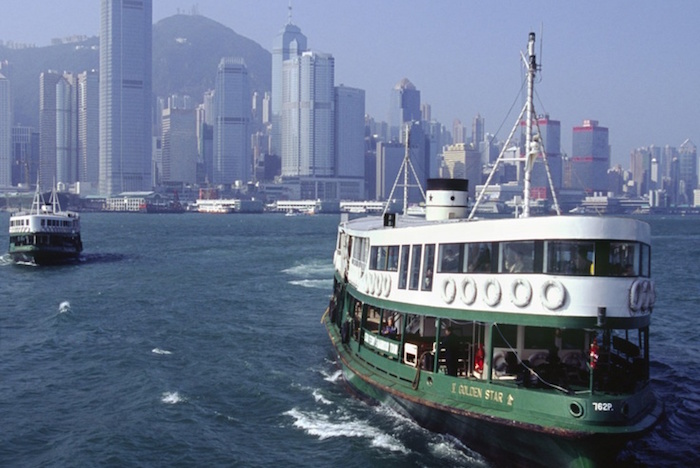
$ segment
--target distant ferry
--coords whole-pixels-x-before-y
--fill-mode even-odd
[[[632,219],[584,216],[529,216],[529,182],[535,158],[544,157],[536,127],[532,95],[537,64],[534,49],[535,36],[531,32],[526,56],[528,101],[512,133],[525,115],[527,155],[519,159],[525,173],[522,211],[516,219],[473,219],[484,191],[467,217],[467,180],[429,179],[424,217],[408,216],[404,182],[404,213],[340,221],[334,255],[334,291],[323,319],[346,381],[361,395],[391,406],[432,430],[452,434],[489,458],[507,464],[562,466],[610,463],[628,441],[646,432],[656,423],[663,410],[650,385],[650,325],[656,294],[651,274],[651,236],[648,224]],[[408,140],[404,164],[410,164]]]
[[[13,213],[10,218],[9,231],[9,253],[13,261],[31,263],[40,265],[65,263],[77,260],[83,248],[80,231],[80,217],[77,212],[61,210],[56,190],[52,190],[50,201],[46,205],[38,184],[30,212],[21,211]]]

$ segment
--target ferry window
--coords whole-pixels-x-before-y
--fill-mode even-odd
[[[501,244],[502,253],[501,258],[503,259],[500,270],[501,272],[516,273],[530,273],[534,272],[534,241],[526,241],[522,242],[509,242]]]
[[[548,350],[555,345],[556,330],[552,328],[540,327],[528,327],[525,329],[524,344],[524,349],[546,349]]]
[[[433,278],[433,272],[435,260],[435,244],[429,244],[425,246],[423,267],[423,271],[422,275],[423,279],[422,283],[421,290],[426,291],[432,290]]]
[[[650,246],[647,244],[641,244],[641,276],[650,277]]]
[[[480,273],[487,272],[491,272],[492,252],[492,245],[489,243],[468,243],[468,272]]]
[[[387,260],[387,246],[374,246],[371,248],[370,265],[370,269],[379,270],[386,270]]]
[[[465,244],[461,243],[454,243],[452,244],[440,244],[438,252],[439,262],[438,260],[437,272],[442,273],[462,273],[466,271],[463,267],[464,263]]]
[[[409,289],[413,290],[417,290],[419,285],[420,273],[420,263],[421,259],[422,245],[413,245],[412,248],[411,259],[410,278]]]
[[[638,244],[630,242],[610,242],[609,266],[610,276],[638,276],[640,271],[639,265],[640,261],[637,252]]]
[[[387,270],[392,271],[397,271],[398,267],[399,259],[399,246],[389,246],[387,256]]]
[[[408,271],[409,252],[410,246],[408,245],[401,246],[400,261],[400,267],[399,280],[398,289],[405,289],[406,287]]]
[[[595,252],[595,246],[594,242],[563,241],[552,241],[547,243],[546,266],[546,272],[565,275],[593,275],[595,268],[594,264]]]
[[[493,347],[511,348],[517,346],[517,326],[515,325],[495,324],[493,332]]]

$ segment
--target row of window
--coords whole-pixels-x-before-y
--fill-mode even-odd
[[[399,271],[398,288],[432,290],[433,271],[439,273],[540,273],[560,275],[592,276],[650,276],[650,246],[639,242],[607,241],[538,240],[534,241],[458,243],[438,244],[432,244],[372,246],[370,256],[370,269],[384,271]]]
[[[70,227],[74,224],[75,220],[63,220],[45,219],[41,219],[41,226],[46,227],[46,226],[55,227]],[[29,226],[29,220],[27,217],[26,219],[10,220],[10,226],[14,227],[17,226]]]

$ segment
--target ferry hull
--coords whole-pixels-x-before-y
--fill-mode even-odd
[[[452,435],[469,447],[497,465],[512,466],[568,466],[572,467],[605,466],[613,462],[616,456],[633,437],[628,434],[574,433],[570,432],[562,434],[539,432],[536,427],[474,415],[458,414],[447,409],[441,409],[416,399],[406,397],[397,392],[388,391],[372,383],[371,379],[357,373],[341,360],[341,366],[344,378],[356,395],[371,402],[388,405],[399,412],[407,415],[421,426],[434,432]]]
[[[25,246],[17,248],[11,249],[9,254],[14,263],[32,263],[38,265],[57,265],[78,262],[80,255],[80,250],[76,249],[57,248],[30,246]]]

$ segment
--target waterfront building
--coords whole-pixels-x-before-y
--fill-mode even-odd
[[[595,192],[607,192],[607,171],[610,166],[610,152],[608,128],[599,126],[596,120],[584,120],[582,125],[573,128],[571,167],[572,188],[583,190],[587,193],[591,194]]]
[[[381,142],[377,143],[376,160],[376,199],[385,200],[389,199],[393,185],[396,180],[406,153],[406,145],[395,141]],[[429,174],[429,143],[419,122],[414,122],[409,125],[409,158],[419,182],[425,191]],[[415,178],[409,168],[408,185],[408,202],[413,203],[420,203],[424,201],[422,194],[416,185]],[[399,182],[402,186],[397,186],[391,199],[401,199],[403,195],[403,173],[401,173]]]
[[[295,56],[284,62],[283,78],[284,88],[283,97],[282,132],[281,156],[282,160],[282,177],[313,176],[326,177],[334,175],[334,118],[335,108],[334,75],[334,58],[329,54],[307,51],[299,56]]]
[[[194,109],[172,108],[165,108],[162,115],[162,136],[161,141],[162,157],[162,182],[167,183],[177,182],[187,184],[195,184],[197,172],[197,153],[196,114]]]
[[[474,200],[475,194],[475,187],[481,184],[481,171],[482,169],[480,153],[470,145],[463,143],[446,146],[443,150],[444,169],[442,175],[443,178],[459,179],[466,179],[469,181],[468,186],[468,196]]]
[[[679,204],[691,204],[693,200],[693,191],[698,187],[698,168],[697,147],[690,139],[686,139],[679,147],[678,155],[679,167],[678,165],[679,189]]]
[[[292,24],[291,19],[291,7],[290,9],[288,21],[276,37],[273,44],[272,54],[271,105],[271,122],[272,126],[271,139],[271,152],[274,154],[281,154],[282,140],[283,87],[284,64],[286,61],[299,56],[303,52],[307,50],[307,38],[296,25]]]
[[[552,180],[552,184],[555,190],[559,190],[562,186],[562,175],[561,134],[561,128],[560,121],[551,119],[548,114],[537,117],[540,140]],[[544,161],[541,153],[535,160],[531,175],[531,196],[535,199],[542,199],[551,198],[550,185]],[[521,142],[521,151],[524,151],[525,139],[523,134]],[[524,127],[524,122],[520,127]]]
[[[78,115],[77,82],[76,76],[70,73],[64,73],[56,85],[56,183],[60,186],[67,186],[78,181]]]
[[[12,147],[12,177],[11,186],[18,186],[21,184],[28,187],[36,183],[39,163],[39,134],[33,127],[23,126],[14,126],[12,130],[11,149]]]
[[[420,121],[422,117],[420,106],[420,92],[410,80],[403,78],[392,89],[390,97],[389,116],[390,138],[402,141],[404,130],[404,124],[407,122]]]
[[[152,0],[102,0],[101,9],[99,86],[99,190],[104,195],[113,195],[125,191],[144,191],[152,188],[152,150],[153,146],[152,133]]]
[[[86,183],[96,189],[99,182],[99,75],[96,70],[90,70],[79,74],[77,80],[78,122],[78,178],[81,183]]]
[[[63,76],[55,71],[47,71],[40,74],[39,119],[39,127],[40,139],[38,175],[40,187],[47,189],[53,187],[56,182],[57,172],[56,162],[57,146],[56,119],[57,117],[56,86]]]
[[[238,181],[246,183],[251,179],[252,161],[250,155],[250,131],[251,99],[248,71],[243,59],[228,57],[222,58],[218,66],[214,96],[213,140],[212,183],[217,184],[230,185]]]
[[[12,112],[10,83],[9,79],[0,72],[0,187],[9,187],[12,183],[12,162],[13,164],[11,145]]]
[[[365,174],[364,159],[365,148],[364,139],[365,125],[364,121],[365,115],[365,91],[341,85],[335,88],[335,142],[334,146],[336,151],[335,164],[335,176],[340,177],[347,177],[363,179]]]

